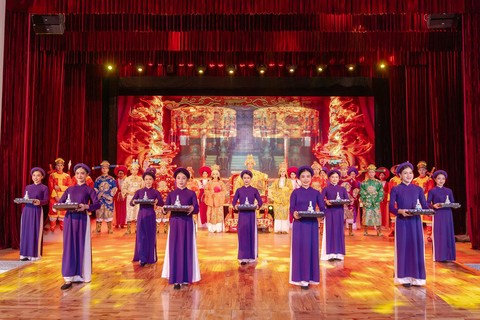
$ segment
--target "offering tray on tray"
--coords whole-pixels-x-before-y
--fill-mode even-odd
[[[316,211],[298,211],[298,215],[300,215],[302,217],[310,217],[323,218],[325,216],[324,212]]]
[[[58,211],[64,211],[75,210],[79,208],[79,203],[75,203],[72,202],[68,203],[57,203],[53,205],[53,208]]]
[[[33,203],[35,199],[31,199],[19,198],[15,198],[14,201],[14,203],[19,204],[31,204]]]
[[[243,205],[238,205],[237,207],[238,211],[255,211],[257,207],[255,204],[245,204]]]
[[[435,211],[431,209],[410,209],[405,211],[408,213],[414,215],[434,215],[435,213]]]
[[[190,206],[182,206],[170,205],[166,205],[163,207],[164,211],[179,212],[188,212],[190,210]]]
[[[336,199],[334,200],[329,200],[332,205],[341,205],[350,204],[350,200],[348,199]]]
[[[137,199],[133,202],[135,202],[135,204],[141,204],[154,205],[155,203],[155,199]]]
[[[442,208],[460,208],[461,206],[461,204],[459,203],[438,203],[440,204]]]

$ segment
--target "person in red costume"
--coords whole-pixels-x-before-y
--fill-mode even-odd
[[[400,184],[402,182],[401,181],[400,177],[396,174],[396,170],[398,166],[399,165],[394,165],[390,170],[393,175],[394,175],[392,178],[389,182],[389,186],[388,187],[389,191],[387,199],[388,199],[387,203],[391,202],[390,201],[390,192],[392,188]],[[394,237],[395,233],[395,222],[396,216],[392,213],[390,213],[391,223],[391,232],[388,237]]]
[[[55,171],[50,174],[48,184],[50,191],[50,196],[49,200],[50,208],[49,215],[50,225],[50,229],[53,233],[56,226],[56,222],[58,218],[60,228],[63,232],[63,222],[65,215],[66,211],[62,211],[54,212],[51,207],[56,203],[58,203],[63,194],[68,187],[72,185],[72,180],[69,173],[64,172],[65,161],[61,158],[57,158],[55,161]]]
[[[204,190],[207,184],[210,180],[209,178],[211,174],[211,169],[206,166],[202,166],[199,171],[201,178],[199,179],[200,185],[200,189],[199,198],[198,196],[200,210],[199,215],[200,224],[199,227],[204,228],[206,228],[207,224],[207,206],[205,202],[205,196],[204,194],[205,190]]]
[[[381,208],[382,222],[382,226],[386,228],[388,228],[389,224],[389,212],[388,208],[389,204],[388,202],[389,186],[389,182],[387,181],[388,177],[389,179],[390,173],[388,169],[384,167],[381,167],[377,169],[376,175],[377,177],[380,181],[383,187],[385,197],[384,198],[380,206]]]

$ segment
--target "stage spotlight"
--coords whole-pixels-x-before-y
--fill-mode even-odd
[[[355,66],[353,65],[348,65],[346,66],[348,71],[352,71],[351,72],[355,70]]]
[[[137,64],[136,67],[137,71],[140,73],[144,71],[145,69],[143,64]]]
[[[291,74],[293,74],[297,68],[297,66],[293,65],[287,65],[286,67],[287,71]]]
[[[113,71],[113,65],[109,65],[108,64],[107,69],[111,71],[112,69]]]
[[[229,75],[233,76],[235,74],[236,70],[236,65],[227,65],[226,68],[226,70],[228,74]]]
[[[206,66],[204,65],[198,65],[196,68],[196,70],[199,75],[203,75],[206,71]]]
[[[326,65],[320,64],[322,65],[317,65],[316,69],[318,73],[324,72],[326,68]]]
[[[378,66],[382,69],[385,69],[386,68],[386,64],[384,63],[382,63]]]
[[[257,70],[260,75],[262,75],[266,74],[267,68],[267,66],[263,64],[257,66]]]

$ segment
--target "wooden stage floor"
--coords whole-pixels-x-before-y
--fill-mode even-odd
[[[480,263],[480,252],[471,250],[469,243],[457,244],[458,263],[432,263],[431,244],[426,244],[427,286],[420,288],[407,288],[393,285],[393,238],[371,236],[365,237],[357,230],[354,237],[346,237],[347,254],[345,262],[320,262],[321,284],[306,291],[289,284],[289,258],[290,236],[259,232],[259,259],[257,265],[239,266],[237,259],[237,237],[236,233],[212,234],[202,230],[198,232],[197,241],[202,281],[177,291],[161,276],[166,240],[166,234],[159,234],[157,239],[158,263],[140,269],[137,263],[132,263],[135,235],[125,236],[119,228],[113,235],[107,235],[105,228],[100,236],[92,235],[93,251],[93,281],[89,284],[75,284],[70,290],[62,291],[61,262],[62,249],[61,232],[45,235],[43,260],[0,274],[0,319],[117,319],[121,318],[140,319],[335,319],[407,319],[411,318],[458,319],[480,319],[480,272],[462,265],[462,263]],[[0,250],[0,260],[18,260],[18,250]]]

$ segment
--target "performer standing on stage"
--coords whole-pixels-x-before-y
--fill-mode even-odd
[[[381,211],[380,207],[382,202],[384,198],[384,194],[383,187],[380,181],[375,179],[376,173],[376,169],[375,165],[371,164],[366,168],[367,172],[367,179],[361,183],[360,190],[360,200],[362,201],[364,209],[365,210],[362,219],[362,223],[365,228],[364,236],[368,236],[368,227],[373,226],[377,228],[377,236],[384,236],[381,232]]]
[[[96,227],[95,234],[101,234],[102,221],[106,221],[108,228],[108,233],[111,234],[113,233],[112,226],[114,206],[114,197],[117,192],[117,185],[114,178],[108,174],[109,172],[110,163],[104,159],[101,164],[101,175],[96,179],[94,184],[94,188],[97,193],[99,201],[101,205],[100,209],[96,213]]]
[[[382,219],[381,217],[381,224],[386,228],[390,227],[389,226],[389,217],[388,204],[389,184],[387,180],[386,180],[389,176],[390,174],[388,169],[384,167],[379,167],[376,172],[376,175],[382,185],[384,193],[384,198],[380,205]]]
[[[79,204],[79,208],[74,211],[67,211],[64,220],[63,245],[62,272],[65,282],[60,289],[65,290],[71,287],[73,282],[90,282],[92,270],[92,255],[91,242],[90,219],[89,215],[94,211],[99,209],[100,205],[95,190],[85,184],[86,178],[90,172],[90,168],[82,162],[74,166],[74,169],[77,185],[68,188],[64,193],[58,203],[65,203],[69,195],[71,202]]]
[[[321,173],[323,172],[321,165],[316,161],[315,160],[311,167],[312,168],[314,173],[312,179],[311,187],[320,192],[321,193],[323,189],[327,186],[327,181],[326,177],[322,177]]]
[[[417,165],[417,169],[420,176],[413,179],[412,184],[419,186],[423,189],[426,199],[428,193],[435,185],[434,180],[430,178],[427,174],[427,163],[424,161],[420,161]],[[431,237],[432,233],[432,216],[422,216],[422,222],[426,224],[426,228],[427,238],[428,242],[433,242]]]
[[[455,261],[456,259],[455,237],[452,213],[451,208],[442,208],[441,203],[445,203],[447,199],[452,203],[454,202],[453,193],[451,189],[444,187],[445,182],[448,176],[446,172],[442,170],[438,170],[432,175],[436,183],[436,186],[428,192],[427,204],[432,204],[435,210],[435,214],[433,218],[433,261],[439,261],[443,262],[448,261]]]
[[[57,218],[59,221],[60,230],[63,230],[63,222],[65,215],[65,211],[55,212],[53,211],[52,206],[59,201],[65,191],[71,184],[71,178],[69,174],[64,172],[64,168],[65,162],[62,158],[57,158],[55,161],[55,169],[56,171],[50,174],[48,183],[50,191],[50,211],[49,215],[50,225],[50,230],[54,232],[56,225]]]
[[[398,165],[394,165],[390,170],[393,175],[394,175],[389,182],[389,187],[388,202],[390,205],[390,195],[391,191],[395,186],[399,185],[402,181],[398,175],[397,176],[397,171]],[[395,235],[395,225],[396,215],[389,210],[390,219],[391,227],[391,233],[387,236],[390,237],[394,237]]]
[[[362,221],[362,213],[360,207],[359,195],[361,182],[356,178],[360,175],[356,167],[350,167],[348,170],[348,175],[351,179],[353,183],[355,188],[353,190],[354,203],[353,204],[354,210],[353,227],[352,225],[353,230],[357,230],[357,216],[358,216],[360,220],[358,221]]]
[[[287,164],[282,162],[279,166],[279,178],[274,181],[271,187],[271,191],[269,194],[273,201],[275,221],[274,219],[274,233],[280,233],[287,234],[290,228],[289,216],[290,200],[293,188],[287,176]]]
[[[124,198],[126,198],[127,203],[130,203],[136,191],[144,187],[144,182],[141,176],[137,175],[140,167],[138,162],[133,161],[130,168],[131,175],[126,178],[123,184],[121,192]],[[139,208],[139,204],[134,206],[127,206],[127,213],[126,217],[127,225],[127,230],[125,234],[131,234],[132,232],[131,230],[132,222],[136,222]]]
[[[205,194],[205,202],[207,206],[207,221],[208,231],[213,233],[218,232],[224,232],[224,214],[223,210],[225,201],[226,188],[224,184],[220,179],[220,175],[219,171],[220,167],[217,165],[213,165],[211,173],[212,178],[207,184],[204,190]]]
[[[346,253],[345,248],[345,238],[344,215],[344,205],[332,205],[330,201],[337,199],[337,195],[341,199],[347,199],[351,200],[347,191],[345,188],[339,185],[340,172],[334,169],[329,171],[328,175],[330,183],[327,187],[323,189],[321,196],[322,202],[324,199],[326,204],[325,215],[324,228],[322,241],[321,260],[327,260],[331,261],[338,260],[343,260]]]
[[[33,203],[25,205],[22,211],[21,221],[20,244],[20,261],[29,261],[40,260],[42,255],[43,235],[43,210],[42,206],[48,204],[49,198],[49,191],[48,187],[41,183],[46,174],[44,170],[38,167],[34,167],[30,172],[32,178],[33,184],[26,186],[24,195],[28,193],[28,199],[35,199]]]
[[[406,162],[399,165],[397,169],[397,175],[401,178],[402,183],[392,188],[390,196],[390,202],[389,206],[390,212],[397,216],[395,227],[395,246],[394,283],[403,284],[406,288],[412,285],[417,286],[426,285],[425,259],[423,229],[420,216],[416,215],[413,216],[405,211],[415,208],[418,200],[424,210],[428,208],[422,188],[412,184],[413,176],[413,164]]]
[[[293,190],[295,190],[301,187],[301,183],[297,178],[297,173],[298,169],[295,167],[289,167],[287,171],[288,175],[290,178],[290,182],[292,185]]]
[[[258,255],[258,244],[257,225],[256,210],[250,211],[240,211],[238,217],[238,259],[242,266],[243,264],[256,262]],[[249,204],[254,204],[255,200],[257,201],[256,207],[257,211],[262,205],[262,200],[258,190],[250,185],[253,175],[249,170],[243,170],[240,175],[244,185],[236,190],[232,203],[232,206],[236,209],[238,209],[238,203],[244,205],[247,199]]]
[[[157,189],[160,193],[165,201],[169,193],[175,189],[175,180],[172,176],[174,172],[172,170],[173,166],[171,166],[169,161],[161,160],[159,163],[159,171],[156,177]],[[164,213],[161,209],[157,209],[156,221],[157,223],[157,234],[160,228],[160,223],[163,222],[164,226],[164,233],[168,233],[169,219],[169,215]]]
[[[114,203],[116,223],[117,228],[121,227],[123,229],[126,224],[126,214],[127,206],[126,200],[123,195],[121,191],[125,180],[125,175],[128,170],[125,166],[117,166],[114,170],[115,174],[117,177],[116,181],[117,187],[117,192],[114,198]]]
[[[186,187],[190,190],[194,191],[196,195],[198,200],[200,193],[200,182],[194,178],[194,171],[192,167],[186,167],[187,170],[190,174],[190,178],[187,183]],[[196,230],[198,230],[198,224],[200,223],[199,219],[198,214],[194,215],[194,219]],[[157,222],[157,233],[159,232],[158,229],[159,226]]]
[[[208,167],[204,166],[202,167],[201,167],[199,171],[202,178],[200,180],[200,192],[198,200],[199,200],[200,211],[199,214],[199,218],[201,225],[202,229],[206,226],[207,222],[207,206],[205,202],[205,196],[204,194],[205,190],[204,190],[207,184],[210,180],[209,178],[211,174],[211,169]]]
[[[303,217],[299,216],[298,211],[307,211],[310,204],[313,208],[317,207],[324,212],[324,204],[319,191],[310,186],[314,172],[312,168],[308,166],[304,166],[299,168],[297,175],[301,182],[302,186],[298,189],[292,192],[290,202],[290,213],[294,219],[292,231],[291,249],[290,254],[291,258],[290,265],[290,284],[299,285],[303,289],[307,290],[310,284],[319,284],[319,242],[318,223],[317,218]]]
[[[196,234],[192,214],[199,213],[199,208],[197,198],[195,193],[186,187],[187,182],[190,177],[190,173],[184,168],[180,168],[175,169],[174,176],[176,185],[176,189],[169,193],[166,200],[165,205],[174,205],[178,196],[182,206],[190,206],[188,214],[181,212],[171,212],[170,223],[170,229],[167,240],[162,276],[164,278],[169,279],[169,284],[174,284],[174,289],[179,290],[182,284],[186,284],[196,282],[201,279],[200,274],[196,242]]]
[[[257,188],[258,191],[263,193],[266,189],[267,185],[268,175],[261,172],[253,169],[256,163],[252,155],[248,153],[245,163],[247,170],[251,172],[252,174],[252,178],[250,184],[251,187]],[[233,192],[235,193],[237,189],[243,186],[244,186],[244,182],[242,178],[240,176],[236,179]]]
[[[143,267],[147,264],[152,264],[157,262],[156,235],[156,214],[154,206],[163,207],[164,203],[160,193],[153,187],[156,172],[155,168],[148,168],[142,177],[144,181],[145,187],[136,191],[129,205],[133,207],[136,203],[136,200],[144,199],[146,194],[147,199],[153,199],[155,200],[154,204],[139,204],[140,207],[137,218],[137,228],[135,248],[133,262],[139,261],[139,266]]]
[[[354,204],[359,192],[358,184],[356,180],[351,178],[348,174],[349,170],[348,163],[344,162],[339,164],[341,176],[340,177],[339,184],[346,189],[350,199],[352,203],[344,205],[344,209],[345,221],[348,225],[349,233],[350,236],[353,236],[353,224],[355,219],[356,213],[356,209]]]

